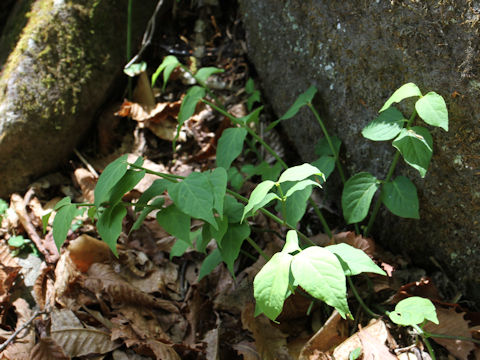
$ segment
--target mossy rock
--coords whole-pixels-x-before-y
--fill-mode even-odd
[[[7,60],[0,76],[0,171],[2,178],[0,185],[0,197],[24,188],[35,178],[55,168],[68,156],[89,127],[98,108],[105,100],[112,83],[126,62],[127,0],[80,0],[76,1],[54,0],[35,0],[27,16],[28,21]],[[154,9],[155,1],[135,2],[133,14],[133,39],[138,42]]]
[[[427,176],[423,179],[406,165],[396,171],[412,178],[419,189],[421,220],[404,220],[391,216],[385,209],[376,223],[375,237],[398,253],[409,254],[414,261],[432,270],[438,270],[439,263],[471,298],[480,299],[480,170],[480,100],[480,14],[471,1],[332,1],[320,0],[266,1],[239,0],[245,28],[249,55],[261,79],[264,92],[278,115],[283,114],[296,97],[311,85],[316,85],[320,91],[315,101],[331,134],[337,134],[343,141],[343,160],[350,174],[367,170],[381,179],[385,178],[394,150],[390,143],[373,143],[361,137],[361,130],[374,117],[392,92],[404,83],[415,82],[423,92],[435,91],[445,98],[449,110],[450,130],[432,129],[434,141],[434,154]],[[314,160],[314,144],[322,137],[321,128],[306,108],[295,118],[284,122],[284,127],[304,161]],[[332,177],[326,186],[335,193],[328,196],[339,199],[340,188]]]

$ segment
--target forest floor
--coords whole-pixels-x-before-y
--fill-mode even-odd
[[[193,172],[214,169],[217,142],[223,131],[232,126],[229,120],[206,106],[197,106],[194,116],[184,124],[174,152],[172,146],[181,100],[193,80],[184,71],[175,70],[163,92],[161,76],[152,90],[148,79],[166,55],[173,55],[191,69],[212,65],[225,71],[210,77],[210,85],[232,114],[238,117],[247,115],[246,80],[257,77],[248,60],[241,23],[234,9],[211,5],[197,8],[180,1],[169,20],[155,33],[152,44],[145,52],[149,73],[136,76],[131,97],[127,91],[106,106],[90,138],[83,143],[64,167],[32,184],[25,194],[12,194],[9,202],[0,202],[0,288],[1,359],[233,359],[431,359],[422,341],[411,329],[393,324],[386,316],[372,317],[349,290],[349,305],[356,320],[346,320],[328,306],[297,294],[289,297],[276,324],[262,315],[254,317],[253,279],[266,262],[248,242],[243,244],[232,275],[223,263],[199,280],[205,254],[192,248],[178,250],[173,237],[162,228],[152,212],[138,230],[129,232],[137,218],[132,210],[127,214],[118,243],[118,258],[114,257],[106,244],[99,240],[95,225],[85,212],[79,212],[68,233],[67,239],[59,254],[54,242],[52,227],[54,215],[43,225],[42,220],[62,197],[69,196],[76,203],[93,203],[95,183],[106,165],[121,155],[128,154],[132,163],[139,155],[145,158],[144,166],[153,171],[185,176]],[[424,328],[433,333],[480,339],[480,315],[451,301],[448,280],[441,274],[429,274],[411,265],[408,259],[381,249],[374,241],[340,228],[332,239],[322,233],[321,226],[309,210],[300,227],[318,246],[343,242],[364,250],[389,276],[365,275],[354,279],[356,289],[365,302],[380,314],[383,309],[392,309],[400,300],[412,296],[426,297],[436,305],[440,325],[429,324]],[[270,257],[283,247],[286,229],[260,213],[250,221],[255,242]],[[480,359],[480,348],[471,342],[436,338],[433,342],[438,359]],[[252,169],[261,162],[253,151],[243,153],[234,164],[244,178],[237,186],[241,194],[248,196],[260,178]],[[266,140],[280,153],[284,154],[289,165],[298,165],[297,158],[279,131]],[[148,174],[123,200],[135,202],[158,177]],[[267,105],[259,123],[268,123],[275,119]],[[201,222],[193,221],[190,228],[194,234],[201,226]],[[205,251],[212,252],[216,245],[212,241]],[[355,357],[356,348],[362,348],[362,354]]]

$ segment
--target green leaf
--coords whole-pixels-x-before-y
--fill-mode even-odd
[[[317,88],[314,86],[312,86],[303,93],[299,95],[294,103],[287,111],[284,115],[277,120],[270,124],[267,130],[269,130],[273,128],[281,121],[289,119],[295,116],[302,107],[310,103],[317,92]]]
[[[23,246],[26,242],[24,237],[20,235],[16,235],[18,236],[13,236],[9,238],[8,243],[9,246],[19,248]]]
[[[257,274],[254,280],[254,295],[258,309],[262,311],[270,320],[275,320],[282,310],[288,289],[290,273],[290,265],[294,257],[286,252],[280,252],[273,255],[272,257]]]
[[[131,228],[129,232],[129,234],[133,231],[138,230],[150,212],[154,211],[152,210],[162,209],[163,205],[165,201],[163,197],[159,197],[159,198],[154,199],[151,204],[144,207],[137,219]]]
[[[250,196],[249,201],[245,207],[241,221],[243,221],[244,218],[247,213],[254,208],[254,206],[258,204],[263,201],[265,197],[270,190],[275,184],[273,181],[268,180],[260,183],[252,192]]]
[[[165,57],[163,61],[152,76],[152,88],[155,84],[157,79],[163,71],[164,73],[164,83],[162,89],[162,91],[164,91],[169,78],[173,70],[177,67],[181,65],[177,58],[174,56],[170,55]]]
[[[0,215],[4,214],[7,210],[9,207],[8,203],[5,200],[1,199],[0,200]]]
[[[125,154],[114,161],[107,166],[102,173],[99,178],[96,186],[94,191],[94,195],[95,199],[94,203],[96,207],[107,201],[110,195],[110,191],[123,176],[127,172],[128,164],[127,165],[128,154]]]
[[[192,86],[187,92],[183,100],[177,117],[178,125],[175,137],[172,143],[173,148],[175,149],[176,140],[178,139],[182,125],[184,124],[184,122],[191,118],[195,112],[196,107],[199,101],[204,97],[206,92],[204,88],[199,86]]]
[[[261,99],[261,95],[260,91],[256,90],[247,98],[246,106],[247,104],[247,109],[250,113],[251,112],[255,103],[260,103]]]
[[[52,215],[53,211],[50,210],[49,212],[42,216],[42,232],[44,236],[46,233],[46,232],[50,217]],[[0,223],[1,221],[1,216],[0,218]]]
[[[409,179],[403,176],[399,176],[393,181],[384,184],[382,191],[382,201],[387,208],[394,214],[401,217],[419,219],[419,204],[416,187]]]
[[[263,106],[256,108],[254,111],[243,117],[239,118],[236,119],[237,122],[241,124],[246,125],[250,123],[250,122],[257,123],[260,113],[263,109]]]
[[[145,170],[140,171],[132,170],[128,170],[117,183],[111,188],[109,198],[108,196],[107,201],[112,205],[116,204],[122,199],[124,195],[130,191],[142,180],[146,173]]]
[[[136,211],[141,210],[141,207],[146,206],[151,199],[157,196],[161,195],[166,191],[168,186],[171,182],[165,179],[156,179],[150,186],[140,197],[136,203],[135,206]]]
[[[217,223],[217,225],[218,229],[213,228],[211,225],[207,225],[210,226],[210,232],[211,236],[215,239],[220,249],[222,246],[222,240],[224,236],[227,231],[229,224],[228,218],[224,217],[223,219],[217,218],[216,217]]]
[[[359,359],[359,358],[362,353],[362,348],[360,347],[358,347],[351,351],[349,355],[349,359],[347,360],[355,360]]]
[[[317,175],[323,177],[322,172],[317,168],[307,163],[289,168],[283,172],[278,181],[280,183],[288,181],[298,181],[303,180],[313,175]]]
[[[402,113],[394,107],[390,107],[382,112],[381,112],[379,116],[368,124],[362,131],[362,135],[366,138],[375,141],[381,141],[390,140],[394,138],[399,134],[403,127],[404,122],[408,121],[404,117]]]
[[[192,245],[187,242],[179,239],[176,240],[170,251],[170,260],[174,259],[172,258],[174,257],[178,257],[183,256],[187,249]]]
[[[227,195],[224,199],[224,216],[227,217],[230,223],[237,223],[241,221],[244,208],[245,207],[241,204],[231,196]]]
[[[326,155],[321,157],[313,162],[312,161],[312,165],[319,169],[324,175],[324,178],[327,179],[331,174],[335,168],[335,158],[332,156]],[[320,183],[321,183],[325,182],[321,178]]]
[[[226,192],[227,182],[227,171],[223,168],[216,168],[211,172],[207,172],[208,179],[210,183],[213,195],[214,201],[213,207],[218,213],[223,218],[223,210],[224,200]]]
[[[198,82],[203,86],[211,75],[225,72],[223,71],[225,70],[214,67],[206,67],[199,69],[195,76],[194,76],[197,81]]]
[[[124,205],[118,202],[116,205],[108,208],[100,215],[97,224],[97,228],[98,232],[103,240],[109,247],[114,254],[118,257],[117,249],[116,246],[118,238],[122,230],[122,220],[126,215],[127,211]]]
[[[57,212],[54,219],[53,224],[53,237],[58,250],[60,251],[60,249],[63,244],[64,243],[73,220],[76,214],[77,206],[73,204],[69,204],[61,207]]]
[[[247,94],[251,94],[255,91],[255,87],[254,82],[252,78],[249,78],[246,83],[245,88],[245,90]]]
[[[71,198],[69,197],[65,197],[58,201],[54,207],[54,210],[57,211],[61,208],[66,205],[70,205],[71,203]]]
[[[180,210],[175,205],[171,205],[166,208],[162,210],[157,213],[157,221],[162,228],[167,232],[178,239],[188,243],[190,236],[190,232],[191,220],[190,216],[184,213]]]
[[[222,261],[222,257],[218,248],[214,250],[203,260],[199,273],[198,281],[199,281],[212,272]]]
[[[415,108],[419,116],[428,124],[434,126],[443,128],[446,131],[448,131],[448,112],[445,101],[442,96],[434,92],[429,92],[423,97],[418,100],[415,105]]]
[[[315,153],[319,156],[323,156],[327,155],[331,156],[335,156],[339,154],[341,145],[342,143],[340,139],[336,136],[331,136],[330,138],[334,149],[336,153],[336,154],[333,153],[328,143],[328,141],[325,136],[319,140],[315,147]]]
[[[357,275],[361,273],[366,272],[374,273],[382,275],[387,275],[381,268],[376,265],[366,253],[361,250],[344,243],[328,246],[325,248],[330,251],[338,257],[343,269],[346,276],[350,276]]]
[[[421,177],[425,177],[433,152],[433,140],[431,135],[427,129],[422,127],[413,127],[410,129],[404,129],[393,142],[393,146],[399,150],[405,161],[407,163],[420,172]]]
[[[299,191],[304,190],[306,187],[313,186],[321,187],[321,185],[314,181],[309,179],[305,180],[303,180],[296,183],[289,189],[285,195],[285,198],[288,198],[296,192]]]
[[[286,221],[290,226],[296,227],[298,223],[302,218],[305,213],[307,205],[307,202],[312,192],[312,186],[308,186],[303,189],[295,192],[286,199],[285,208],[286,206]],[[282,184],[282,190],[288,192],[294,185],[294,183],[287,182]],[[282,211],[282,206],[280,202],[277,203],[276,210],[281,213]]]
[[[234,275],[234,268],[233,270],[234,263],[240,253],[240,249],[243,242],[250,234],[250,228],[248,224],[230,224],[227,231],[222,240],[222,246],[219,250],[221,254],[223,260],[226,264],[233,277]]]
[[[243,185],[244,181],[244,179],[242,175],[238,170],[238,169],[234,167],[230,167],[227,171],[228,176],[228,180],[233,189],[237,191],[241,191],[240,190]]]
[[[276,200],[280,200],[280,198],[274,193],[268,193],[264,198],[263,200],[253,206],[251,213],[253,215],[255,214],[257,210],[266,206],[272,201],[276,199]]]
[[[394,92],[392,96],[389,98],[381,109],[380,112],[382,112],[387,109],[394,103],[398,103],[407,98],[415,96],[421,97],[422,95],[420,90],[416,84],[412,83],[407,83],[402,86]]]
[[[294,256],[291,265],[291,270],[295,279],[302,288],[314,297],[321,300],[337,309],[340,314],[343,318],[350,313],[348,306],[346,294],[346,279],[341,265],[336,256],[326,249],[317,246],[313,246],[302,251]]]
[[[198,251],[202,253],[206,253],[206,249],[208,244],[212,239],[211,230],[212,228],[210,224],[206,223],[202,226],[202,232],[201,237],[196,243],[196,247]]]
[[[213,214],[214,198],[208,176],[206,174],[198,172],[193,172],[181,182],[177,183],[172,183],[168,185],[168,193],[177,207],[183,212],[191,216],[191,217],[204,220],[216,227],[216,222]]]
[[[123,70],[125,74],[131,77],[134,77],[138,75],[147,69],[147,63],[143,61],[139,63],[137,63],[131,64],[131,65]]]
[[[244,128],[227,128],[222,134],[222,135],[218,141],[216,157],[217,166],[222,168],[229,169],[233,161],[240,155],[242,151],[245,138],[246,138],[247,132]]]
[[[360,222],[366,217],[373,197],[379,186],[376,178],[372,175],[366,172],[361,172],[351,177],[345,184],[342,195],[342,207],[344,216],[348,224]]]
[[[410,326],[420,324],[427,320],[431,321],[438,325],[438,320],[435,307],[429,299],[413,296],[415,297],[410,297],[401,301],[396,305],[395,310],[390,313],[389,316],[394,323],[405,326]]]
[[[296,231],[294,230],[289,230],[287,233],[286,240],[285,244],[282,250],[283,253],[288,253],[290,254],[301,250],[299,246],[298,239],[298,235]]]

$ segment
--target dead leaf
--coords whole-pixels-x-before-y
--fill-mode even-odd
[[[288,336],[280,331],[280,330],[273,326],[269,319],[262,315],[254,317],[254,303],[249,303],[244,308],[241,316],[243,327],[251,332],[255,341],[256,349],[262,359],[267,360],[283,360],[292,359],[288,352],[286,337]]]
[[[55,294],[54,286],[54,282],[52,277],[54,270],[53,266],[45,266],[41,271],[36,280],[33,287],[33,291],[35,299],[40,309],[43,310],[47,304],[54,305],[54,292]]]
[[[86,201],[90,203],[94,203],[94,191],[97,181],[97,177],[86,169],[82,168],[77,168],[74,172],[75,181],[77,182],[82,192],[83,197]]]
[[[144,345],[150,349],[151,349],[154,354],[158,360],[181,360],[180,356],[177,353],[172,347],[171,345],[168,345],[158,341],[150,339],[148,339],[142,343],[144,344]]]
[[[30,360],[30,353],[35,343],[35,333],[30,325],[18,335],[19,336],[11,343],[7,347],[0,355],[1,360]],[[32,316],[32,312],[27,302],[23,298],[19,298],[13,302],[17,316],[16,330],[24,325]]]
[[[439,321],[439,325],[429,322],[423,327],[426,331],[437,334],[456,336],[471,337],[471,335],[468,323],[464,318],[465,313],[457,313],[454,308],[445,309],[437,307],[437,316]],[[432,337],[434,341],[448,349],[449,352],[458,358],[467,360],[468,356],[475,347],[472,342]]]
[[[54,285],[55,295],[55,299],[57,302],[65,307],[69,307],[68,304],[70,304],[72,300],[69,300],[69,291],[72,285],[81,277],[81,273],[73,263],[69,254],[68,250],[61,255],[60,259],[57,263],[55,270],[55,281]]]
[[[232,346],[236,351],[239,355],[242,355],[244,360],[262,360],[255,348],[255,344],[251,342],[243,341],[239,343]]]
[[[334,310],[332,314],[319,331],[313,336],[310,339],[304,346],[300,355],[299,360],[309,360],[315,351],[326,352],[339,344],[347,338],[346,334],[348,334],[348,324],[346,320],[341,317],[338,311]]]
[[[78,237],[69,243],[68,248],[69,255],[73,263],[82,272],[86,272],[93,263],[101,263],[111,261],[112,257],[112,254],[110,249],[106,243],[88,235],[83,234]]]
[[[71,357],[66,356],[63,350],[52,338],[48,337],[41,337],[38,343],[33,347],[30,355],[32,360],[69,360]]]
[[[334,350],[332,355],[337,360],[348,360],[350,353],[357,348],[362,348],[364,355],[362,359],[365,360],[376,360],[380,359],[385,360],[396,360],[396,356],[390,353],[388,347],[384,344],[391,339],[391,337],[385,324],[381,319],[371,320],[369,325],[347,339]]]

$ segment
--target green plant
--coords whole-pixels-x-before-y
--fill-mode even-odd
[[[7,202],[2,199],[0,199],[0,225],[3,219],[4,215],[9,207]]]
[[[26,239],[21,235],[14,235],[16,236],[11,236],[8,240],[8,244],[12,250],[12,255],[15,256],[19,255],[21,251],[26,251],[32,253],[36,256],[39,256],[40,253],[36,247],[30,239]]]
[[[292,117],[305,105],[315,114],[326,136],[317,146],[318,160],[311,164],[305,164],[289,168],[279,156],[254,130],[263,107],[252,108],[260,97],[251,81],[247,85],[249,115],[239,118],[232,116],[207,85],[208,77],[223,70],[209,67],[193,72],[172,56],[167,56],[152,77],[153,85],[163,73],[164,87],[174,69],[180,67],[191,74],[197,83],[188,90],[182,102],[178,117],[178,137],[180,126],[194,114],[197,104],[201,101],[231,120],[232,126],[224,131],[218,142],[217,151],[217,168],[203,172],[195,172],[186,177],[152,171],[143,167],[143,159],[139,158],[133,163],[128,162],[126,154],[109,164],[102,173],[95,189],[95,200],[93,204],[72,204],[69,198],[62,199],[54,208],[57,212],[53,224],[53,235],[58,248],[62,245],[79,207],[87,207],[90,218],[96,220],[98,233],[116,255],[116,242],[122,230],[122,221],[130,206],[138,215],[130,231],[138,229],[148,214],[154,210],[158,210],[156,217],[158,222],[166,231],[177,239],[169,256],[181,256],[190,246],[206,255],[200,270],[199,279],[205,276],[223,261],[234,277],[234,262],[238,258],[243,242],[247,242],[268,261],[254,280],[254,294],[256,301],[256,314],[263,313],[274,321],[281,312],[285,299],[296,291],[306,292],[315,301],[320,300],[337,309],[343,317],[351,317],[347,299],[347,281],[360,303],[369,311],[354,288],[350,277],[365,272],[385,274],[364,252],[345,244],[337,244],[325,247],[318,247],[296,227],[306,211],[308,201],[313,206],[322,223],[327,234],[332,235],[320,211],[310,199],[313,187],[320,187],[336,166],[345,185],[349,190],[339,158],[340,139],[329,136],[311,101],[317,90],[312,87],[299,97],[285,115],[272,124],[271,129],[279,122]],[[269,259],[251,237],[252,230],[246,219],[259,211],[289,229],[283,249]],[[243,150],[246,143],[254,152],[258,143],[277,160],[272,166],[262,161],[258,166],[246,165],[240,171],[231,165]],[[123,202],[123,196],[137,185],[147,172],[159,176],[135,203]],[[262,175],[262,180],[247,198],[227,187],[228,183],[237,190],[244,179],[243,176]],[[191,232],[190,227],[192,218],[204,221],[201,229]],[[207,255],[207,245],[214,238],[218,247]],[[266,209],[275,204],[280,217]],[[170,205],[165,206],[167,196],[173,201]],[[394,94],[393,101],[401,101],[400,97]]]

